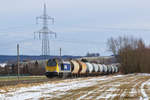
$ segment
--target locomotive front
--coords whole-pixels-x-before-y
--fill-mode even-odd
[[[70,75],[71,73],[71,65],[69,61],[65,61],[57,59],[49,59],[47,62],[46,67],[46,71],[45,75],[48,77],[57,77],[55,76],[64,77],[65,76],[66,77]]]
[[[51,77],[58,76],[59,71],[59,67],[58,62],[56,59],[49,59],[46,64],[46,68],[44,69],[46,69],[46,73],[44,74],[48,77]]]

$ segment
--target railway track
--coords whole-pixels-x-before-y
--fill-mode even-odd
[[[0,81],[0,87],[7,86],[11,86],[21,84],[25,84],[38,83],[46,82],[53,81],[63,80],[64,79],[56,78],[50,78],[52,79],[48,78],[45,78],[41,79],[34,79],[20,80],[12,80],[8,81],[10,80],[6,81]]]

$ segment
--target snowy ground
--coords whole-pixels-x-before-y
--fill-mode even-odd
[[[150,74],[131,74],[127,75],[120,75],[106,76],[90,77],[73,79],[69,79],[51,82],[48,82],[46,83],[33,86],[24,87],[18,88],[9,88],[7,91],[3,89],[0,89],[0,100],[38,100],[36,99],[44,100],[50,99],[57,100],[63,100],[61,99],[68,100],[81,100],[85,99],[90,100],[103,100],[107,99],[114,100],[119,99],[138,100],[149,100],[150,98]]]

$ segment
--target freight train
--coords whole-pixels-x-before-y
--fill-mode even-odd
[[[56,77],[72,77],[87,76],[100,75],[104,74],[104,75],[108,74],[112,74],[120,72],[119,71],[119,67],[115,64],[108,65],[102,64],[92,63],[88,62],[84,62],[80,60],[69,60],[53,59],[49,59],[46,64],[46,71],[45,75],[49,78],[58,76]]]

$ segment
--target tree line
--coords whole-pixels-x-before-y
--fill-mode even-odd
[[[21,62],[19,65],[19,69],[20,75],[44,75],[45,71],[45,67],[46,61],[42,60],[44,61],[40,60],[42,61],[35,61]],[[17,75],[18,73],[18,67],[17,63],[13,63],[15,64],[9,64],[3,67],[0,66],[0,75]]]
[[[150,73],[150,46],[147,46],[141,38],[136,38],[132,36],[122,36],[124,37],[118,36],[120,37],[114,38],[112,37],[107,40],[108,49],[111,51],[112,51],[113,55],[117,58],[118,61],[121,65],[120,69],[122,73],[128,74],[129,73]]]

